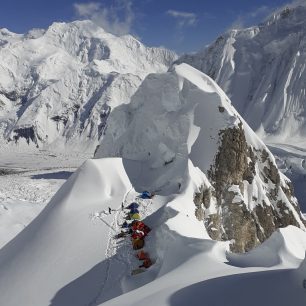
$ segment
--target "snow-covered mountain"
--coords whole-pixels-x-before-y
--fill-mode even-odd
[[[269,237],[278,228],[292,224],[305,230],[306,221],[302,215],[290,181],[278,170],[273,156],[268,149],[236,111],[222,89],[210,78],[187,64],[179,64],[170,73],[149,75],[141,85],[133,97],[131,103],[117,107],[110,115],[100,147],[96,153],[96,157],[120,157],[124,159],[124,164],[136,190],[152,189],[166,193],[178,192],[183,187],[183,178],[187,170],[188,159],[203,172],[203,180],[194,196],[196,218],[204,221],[210,237],[219,240],[233,240],[232,250],[239,252],[248,251]]]
[[[260,25],[240,30],[232,30],[219,37],[215,42],[198,53],[182,56],[177,63],[185,62],[204,72],[214,79],[227,94],[238,111],[248,123],[261,137],[270,142],[296,143],[305,143],[306,129],[306,81],[306,18],[306,3],[300,0],[299,4],[291,5],[272,14],[265,22]]]
[[[146,75],[153,72],[165,72],[176,56],[173,52],[160,48],[150,48],[146,47],[132,36],[128,35],[118,37],[108,33],[90,21],[77,21],[69,23],[54,23],[47,30],[35,29],[25,34],[16,34],[4,29],[0,29],[0,137],[3,148],[7,147],[7,143],[18,146],[48,148],[59,150],[64,146],[76,147],[81,151],[94,149],[103,131],[107,117],[112,109],[121,103],[128,103],[131,97]]]
[[[263,305],[300,306],[305,305],[305,291],[303,287],[305,268],[306,233],[296,200],[291,193],[288,180],[278,172],[273,157],[265,146],[238,114],[224,93],[212,79],[186,64],[181,64],[168,73],[152,74],[146,78],[133,97],[130,104],[117,107],[110,115],[102,144],[96,152],[96,159],[86,161],[66,182],[39,216],[14,239],[0,250],[0,303],[7,306],[118,305],[152,305],[179,306],[188,304],[196,306],[213,305],[243,306],[247,302],[251,306]],[[117,239],[125,219],[130,223],[128,205],[135,200],[138,204],[139,214],[151,230],[146,238],[143,250],[150,255],[153,265],[137,274],[140,263],[132,246],[130,234]],[[235,252],[252,248],[263,237],[269,236],[273,227],[285,226],[290,223],[296,225],[276,230],[263,244],[246,254],[230,253],[230,244]],[[144,188],[157,192],[152,199],[142,199],[139,194]],[[211,239],[215,231],[227,235],[221,242]],[[246,235],[230,237],[232,229]],[[231,220],[237,228],[231,228]]]

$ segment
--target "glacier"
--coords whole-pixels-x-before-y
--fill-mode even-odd
[[[67,149],[82,152],[93,152],[103,132],[109,113],[118,105],[129,102],[131,97],[147,74],[154,72],[165,72],[176,57],[174,52],[161,48],[150,48],[145,46],[131,35],[116,36],[106,32],[100,27],[88,20],[65,23],[54,23],[47,29],[34,29],[25,34],[16,34],[4,29],[0,29],[0,140],[3,148],[9,148],[26,151],[38,148],[59,151],[63,151]]]

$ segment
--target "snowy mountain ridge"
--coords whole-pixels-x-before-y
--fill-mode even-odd
[[[150,74],[140,86],[129,104],[120,105],[110,114],[102,141],[94,159],[86,161],[66,182],[39,216],[16,237],[0,250],[0,303],[8,306],[73,305],[150,305],[180,306],[188,304],[199,306],[204,304],[244,306],[247,299],[250,306],[274,304],[302,306],[305,302],[305,292],[302,286],[304,280],[306,240],[304,220],[290,186],[290,181],[278,171],[273,156],[236,111],[223,91],[212,79],[187,64],[180,64],[167,73]],[[136,201],[142,221],[151,228],[141,249],[150,255],[152,266],[139,271],[140,262],[128,231],[122,236],[124,221],[132,223],[129,204]],[[145,189],[156,193],[153,198],[143,199],[139,193]],[[261,293],[254,295],[254,287]]]
[[[202,171],[204,177],[202,182],[194,196],[194,207],[197,218],[204,221],[207,230],[211,238],[219,240],[233,240],[232,250],[236,252],[246,252],[267,239],[278,228],[292,224],[305,230],[306,221],[301,212],[290,181],[278,169],[273,156],[268,149],[236,111],[222,89],[210,78],[187,64],[181,64],[173,67],[172,71],[164,74],[151,74],[146,78],[132,98],[131,104],[118,106],[110,116],[101,144],[95,156],[99,158],[108,157],[121,157],[131,182],[136,190],[156,190],[165,194],[177,193],[184,185],[183,179],[187,170],[188,160]]]
[[[2,118],[2,128],[17,146],[70,146],[82,150],[98,143],[99,135],[104,134],[92,160],[87,160],[63,185],[41,213],[19,234],[0,250],[0,304],[8,306],[61,306],[66,305],[153,306],[218,305],[235,306],[250,305],[305,306],[306,244],[306,218],[301,211],[290,180],[280,172],[272,154],[237,111],[228,97],[213,79],[186,63],[175,64],[165,73],[170,62],[165,50],[146,48],[130,36],[114,37],[86,21],[69,24],[54,24],[47,30],[34,30],[26,35],[17,35],[3,29],[1,35],[6,51],[8,61],[0,67],[3,71],[2,89],[3,112],[9,115]],[[149,254],[152,266],[144,268],[138,259],[132,234],[123,224],[133,225],[129,204],[136,202],[140,219],[150,228],[141,250]],[[230,74],[236,65],[229,46],[222,68]],[[21,65],[15,52],[29,44],[29,48],[23,54],[34,69]],[[144,189],[154,193],[154,198],[144,199],[139,195]],[[48,48],[40,47],[45,45],[44,38],[53,43]],[[84,100],[75,106],[76,97]],[[150,60],[156,55],[159,60],[154,63]],[[19,82],[17,87],[11,86],[14,80]],[[257,32],[246,34],[256,36]],[[4,118],[16,118],[9,121]]]
[[[305,38],[306,28],[305,16],[306,12],[306,6],[304,2],[298,2],[297,4],[286,7],[274,13],[264,22],[258,26],[240,30],[232,30],[219,37],[215,42],[200,52],[189,55],[183,55],[177,63],[185,62],[204,72],[214,79],[227,94],[240,114],[261,137],[269,142],[294,143],[305,143],[306,126],[305,115],[305,95],[306,89],[305,85],[306,71],[305,61],[306,57],[306,42]]]
[[[113,108],[122,103],[128,103],[130,98],[147,74],[154,72],[165,72],[176,57],[173,52],[160,48],[148,48],[133,37],[129,35],[119,37],[108,33],[90,21],[85,20],[68,23],[54,23],[47,30],[35,29],[25,34],[16,34],[4,29],[0,29],[0,137],[4,146],[17,144],[17,147],[28,147],[52,148],[58,150],[66,146],[74,147],[80,151],[93,151],[103,131],[108,115]]]

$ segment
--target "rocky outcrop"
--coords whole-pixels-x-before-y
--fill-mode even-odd
[[[220,145],[213,164],[208,172],[208,177],[214,189],[202,187],[200,192],[196,193],[194,199],[196,206],[195,213],[198,219],[204,220],[208,233],[213,240],[231,240],[231,251],[236,252],[247,252],[268,238],[278,228],[292,225],[303,228],[306,223],[302,216],[298,203],[295,197],[291,183],[282,179],[271,154],[264,147],[262,150],[256,149],[249,145],[246,139],[241,121],[238,126],[219,131]],[[215,213],[208,213],[212,202],[216,203]],[[262,190],[263,194],[258,194],[258,189]]]

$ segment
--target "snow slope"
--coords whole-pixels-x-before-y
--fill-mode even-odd
[[[131,162],[137,176],[142,175],[140,190],[149,188],[158,189],[167,183],[173,185],[175,191],[180,183],[173,178],[174,167],[180,172],[185,171],[189,153],[193,163],[206,173],[212,164],[219,145],[218,138],[214,137],[222,128],[238,124],[236,113],[229,100],[219,87],[211,80],[189,65],[181,64],[173,68],[172,72],[165,74],[152,74],[147,77],[133,97],[130,104],[122,105],[114,110],[106,127],[105,133],[100,146],[94,157],[120,156]],[[230,111],[223,116],[219,115],[218,106],[225,107]],[[163,172],[160,182],[155,180],[155,171],[159,175]],[[183,173],[177,173],[174,178],[179,178]],[[209,103],[198,103],[201,99]],[[204,129],[201,125],[205,125],[209,129]],[[166,175],[168,168],[170,174]]]
[[[173,67],[172,71],[164,74],[152,74],[147,77],[134,95],[130,104],[120,106],[114,110],[110,117],[100,146],[96,153],[95,157],[122,157],[128,174],[136,190],[140,191],[146,189],[155,190],[163,194],[170,194],[183,188],[182,180],[187,170],[188,159],[208,177],[195,196],[196,213],[200,219],[204,219],[211,237],[220,240],[232,240],[237,242],[237,252],[246,252],[270,236],[275,229],[292,224],[304,229],[306,223],[293,192],[290,181],[279,172],[273,156],[268,149],[239,115],[222,89],[209,77],[192,67],[184,63]]]
[[[109,206],[115,209],[119,207],[124,196],[130,187],[128,178],[125,174],[120,160],[105,159],[101,161],[87,160],[59,191],[39,216],[16,238],[0,250],[0,289],[1,293],[0,304],[7,305],[48,305],[55,293],[69,282],[79,277],[92,268],[105,258],[105,251],[107,247],[109,228],[105,223],[94,221],[91,215],[98,211]],[[84,299],[88,298],[88,294],[94,295],[101,285],[100,275],[105,273],[106,265],[99,265],[93,274],[94,280],[78,294],[74,298],[84,305]],[[39,283],[39,293],[36,292]]]
[[[147,239],[146,248],[156,262],[147,272],[134,276],[129,273],[138,264],[127,259],[134,257],[129,240],[117,241],[112,238],[115,232],[106,225],[109,224],[116,230],[122,200],[133,201],[135,194],[132,189],[121,160],[114,158],[89,160],[76,172],[60,190],[41,215],[16,238],[0,251],[0,303],[6,305],[23,305],[28,306],[51,305],[55,306],[66,305],[143,305],[186,305],[187,301],[193,305],[202,305],[203,299],[212,305],[245,305],[246,298],[252,297],[248,305],[271,305],[271,301],[277,301],[278,305],[288,305],[288,299],[297,306],[304,304],[305,292],[301,285],[301,270],[295,270],[300,264],[306,249],[306,233],[296,228],[290,227],[276,233],[255,251],[252,260],[245,254],[233,259],[228,252],[228,243],[212,241],[205,230],[204,224],[195,218],[192,195],[203,179],[203,174],[189,162],[185,178],[186,188],[181,194],[166,196],[157,196],[149,203],[150,211],[145,221],[153,229]],[[282,249],[282,261],[275,261],[266,268],[267,256],[272,253],[276,258]],[[252,295],[254,287],[259,289],[261,294]],[[110,216],[107,212],[109,205],[115,211]],[[287,289],[279,292],[279,288]],[[216,293],[222,291],[222,295]]]
[[[220,145],[219,132],[243,129],[248,142],[254,150],[268,150],[237,113],[224,93],[210,78],[186,64],[181,64],[166,74],[150,74],[138,90],[129,106],[120,106],[114,110],[109,119],[105,137],[96,153],[97,159],[87,161],[66,182],[39,216],[18,236],[0,250],[0,304],[11,306],[20,305],[31,306],[50,305],[54,306],[71,305],[180,305],[233,305],[270,305],[276,301],[278,305],[304,305],[306,292],[302,286],[306,245],[306,232],[293,226],[276,231],[261,245],[248,254],[235,255],[229,252],[231,241],[217,241],[211,239],[211,228],[198,216],[195,195],[203,188],[212,188],[213,179],[209,174],[209,163],[214,163]],[[146,238],[144,250],[150,254],[153,265],[142,274],[130,275],[139,265],[131,245],[130,237],[115,239],[115,235],[119,233],[126,213],[121,208],[122,202],[125,206],[134,201],[139,202],[142,219],[152,230]],[[276,186],[269,182],[263,185],[260,174],[261,163],[257,160],[253,186],[248,186],[251,194],[258,187],[263,186],[267,189],[286,188],[288,181],[283,175]],[[217,196],[212,196],[204,213],[210,216],[218,207]],[[157,193],[152,200],[141,200],[137,194],[145,188]],[[288,196],[285,208],[291,212],[294,199]],[[275,167],[273,156],[267,151],[264,164],[268,166],[268,158]],[[233,201],[236,207],[242,207],[246,203]],[[206,124],[210,124],[212,130],[207,136]],[[257,194],[265,196],[263,188]],[[303,221],[294,215],[297,223]],[[104,141],[110,144],[107,148],[103,145]],[[242,196],[242,191],[233,198]]]
[[[227,94],[238,111],[248,123],[266,142],[287,143],[305,147],[305,136],[306,132],[305,117],[305,80],[306,76],[305,61],[306,57],[305,48],[306,42],[305,38],[306,28],[305,16],[306,12],[306,6],[304,1],[299,1],[271,15],[265,22],[260,25],[240,30],[232,30],[222,35],[213,43],[198,53],[182,56],[177,63],[185,62],[204,72],[213,78]]]
[[[106,32],[90,21],[75,21],[70,23],[54,23],[47,29],[34,29],[25,34],[16,34],[4,29],[0,29],[0,138],[2,142],[2,148],[8,148],[7,140],[11,146],[28,150],[36,147],[53,149],[58,151],[67,146],[71,149],[82,151],[89,151],[93,152],[103,131],[108,115],[113,108],[120,104],[129,102],[131,96],[148,73],[166,71],[176,55],[171,51],[160,48],[150,48],[146,47],[132,36],[128,35],[118,37]]]
[[[182,260],[179,266],[147,285],[103,304],[113,306],[118,305],[131,305],[136,306],[145,304],[149,306],[158,305],[168,306],[199,305],[237,306],[248,305],[256,306],[261,305],[265,306],[272,305],[304,305],[306,293],[301,280],[305,278],[296,268],[300,264],[294,265],[284,265],[270,268],[256,267],[256,260],[260,260],[261,256],[277,250],[268,240],[268,247],[255,260],[252,264],[253,268],[235,268],[229,263],[225,263],[222,257],[222,249],[218,243],[213,244],[212,241],[190,239],[186,241],[183,237],[176,237],[181,246],[176,248],[172,245],[169,246],[169,257]],[[295,239],[296,235],[303,239],[303,245],[305,249],[305,233],[289,228],[283,231],[284,239]],[[183,244],[187,245],[184,252]]]
[[[13,238],[31,222],[42,210],[65,181],[89,156],[84,154],[70,153],[68,155],[42,151],[34,153],[18,153],[4,152],[0,153],[0,248]]]
[[[276,162],[283,173],[292,181],[294,188],[295,194],[298,199],[301,206],[302,211],[305,212],[306,210],[306,166],[305,162],[306,158],[306,149],[302,147],[288,144],[276,143],[270,143],[269,148],[276,158]]]

